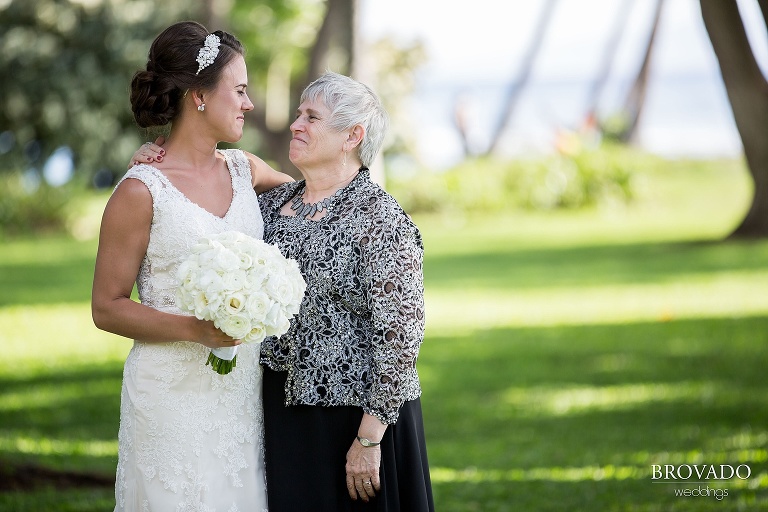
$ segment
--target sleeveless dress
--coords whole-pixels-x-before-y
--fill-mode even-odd
[[[237,367],[229,375],[220,375],[205,365],[210,349],[195,342],[146,343],[136,339],[125,363],[121,396],[118,460],[116,476],[116,511],[145,512],[238,512],[267,510],[264,468],[262,382],[258,344],[243,344],[239,346]],[[148,247],[137,278],[138,293],[142,304],[171,314],[183,314],[175,304],[175,272],[200,237],[234,229],[259,239],[263,238],[263,223],[256,194],[252,187],[249,161],[240,150],[223,150],[232,181],[233,199],[224,218],[214,215],[190,201],[157,169],[148,165],[138,165],[129,170],[123,179],[137,179],[146,185],[153,199],[153,216]]]

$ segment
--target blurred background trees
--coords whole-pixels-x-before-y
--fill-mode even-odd
[[[174,20],[197,15],[187,1],[167,0],[162,9],[154,9],[154,2],[134,2],[38,0],[12,0],[0,12],[0,128],[2,140],[0,172],[22,171],[42,173],[48,159],[58,147],[69,147],[78,179],[107,184],[124,169],[131,154],[142,141],[133,121],[128,102],[128,86],[133,72],[145,63],[149,45],[159,30]]]
[[[169,0],[159,3],[142,0],[7,0],[0,3],[0,233],[21,233],[35,229],[59,229],[64,206],[73,193],[86,187],[110,188],[125,171],[130,156],[143,141],[153,139],[165,130],[140,130],[134,124],[128,100],[128,87],[133,73],[145,64],[150,41],[169,24],[184,19],[196,19],[212,30],[219,28],[235,33],[246,46],[251,82],[249,90],[256,109],[247,119],[252,128],[238,145],[260,155],[277,168],[295,176],[299,175],[287,159],[289,127],[302,88],[326,69],[357,76],[374,86],[377,73],[392,74],[382,89],[382,97],[388,104],[409,93],[411,69],[418,64],[418,44],[402,49],[392,44],[378,44],[369,51],[381,65],[370,68],[356,59],[357,0],[201,0],[195,1]],[[397,105],[389,104],[390,112],[397,112]]]
[[[195,18],[211,29],[220,28],[234,32],[246,45],[250,79],[249,91],[256,108],[246,119],[251,127],[237,146],[255,152],[282,171],[299,176],[287,159],[288,129],[303,86],[326,69],[352,75],[377,89],[394,121],[383,155],[387,168],[426,168],[415,153],[407,99],[414,89],[415,72],[427,57],[419,42],[404,43],[385,38],[374,42],[360,37],[360,0],[165,0],[162,4],[145,0],[0,0],[0,234],[60,228],[63,208],[72,195],[89,187],[108,188],[124,173],[130,156],[140,143],[163,133],[136,129],[128,103],[128,85],[134,72],[145,64],[148,47],[154,36],[171,22]],[[420,184],[404,184],[402,193],[414,198],[413,205],[497,204],[502,208],[575,208],[632,198],[632,166],[638,162],[626,145],[632,143],[643,110],[655,40],[664,1],[658,0],[635,77],[620,111],[601,117],[596,109],[633,1],[625,0],[604,49],[602,61],[584,106],[584,124],[575,131],[557,141],[551,155],[533,165],[495,161],[505,128],[513,116],[542,45],[550,35],[549,20],[561,3],[556,0],[542,1],[537,25],[520,65],[515,66],[489,145],[472,149],[461,104],[456,105],[456,127],[461,136],[467,160],[451,172],[426,176]],[[762,141],[767,128],[768,88],[748,44],[735,0],[701,0],[702,13],[719,62],[756,188],[753,205],[735,235],[768,236],[768,151]],[[465,202],[458,184],[476,183],[478,197]],[[505,200],[483,198],[482,193],[492,189],[502,179]],[[757,0],[765,13],[767,0]]]

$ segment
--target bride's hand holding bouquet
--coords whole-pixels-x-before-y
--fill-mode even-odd
[[[285,258],[276,247],[239,232],[229,231],[203,238],[194,246],[190,255],[178,268],[177,304],[182,311],[192,312],[198,319],[212,321],[215,327],[234,339],[249,343],[260,343],[266,336],[281,335],[288,331],[290,318],[298,313],[306,286],[295,260]],[[237,346],[212,349],[207,361],[219,374],[228,374],[236,365]]]

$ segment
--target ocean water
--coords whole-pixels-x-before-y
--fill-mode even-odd
[[[686,75],[651,78],[640,123],[637,145],[649,151],[669,157],[696,157],[701,158],[738,156],[743,151],[720,75],[715,74]],[[454,119],[458,104],[462,107],[472,150],[481,153],[487,148],[492,134],[501,120],[507,85],[498,83],[476,83],[460,80],[452,82],[431,82],[423,79],[411,101],[411,120],[421,158],[432,165],[445,167],[459,160],[464,154]],[[559,133],[579,130],[586,119],[591,83],[587,81],[530,81],[522,90],[511,118],[507,119],[499,153],[505,156],[552,152]],[[611,83],[605,87],[598,103],[598,117],[606,117],[618,111],[630,83],[625,80]]]

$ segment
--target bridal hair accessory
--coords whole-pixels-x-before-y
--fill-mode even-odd
[[[196,75],[197,75],[204,69],[213,63],[219,52],[220,38],[214,34],[209,34],[205,39],[204,46],[200,49],[196,60],[199,65]]]

